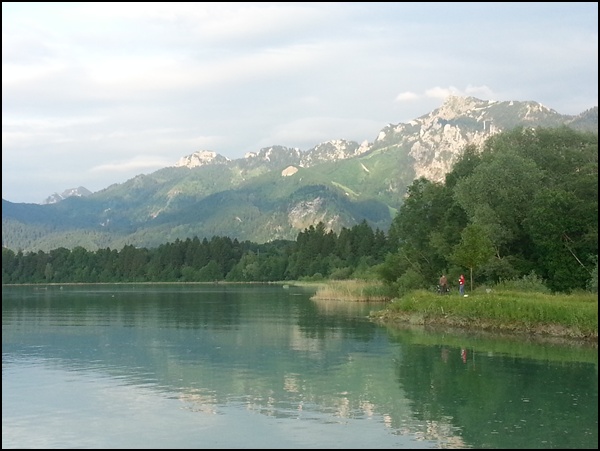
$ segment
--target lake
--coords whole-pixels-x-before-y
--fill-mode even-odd
[[[2,448],[507,448],[598,448],[598,346],[526,337],[380,326],[368,320],[369,311],[382,308],[385,304],[311,300],[312,288],[276,285],[201,284],[25,286],[2,288]]]

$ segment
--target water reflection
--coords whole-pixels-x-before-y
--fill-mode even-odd
[[[597,443],[597,350],[546,346],[533,343],[513,343],[475,336],[446,334],[420,330],[392,330],[372,324],[365,316],[373,306],[309,301],[310,290],[266,286],[107,286],[51,288],[42,292],[23,287],[3,290],[3,386],[15,383],[10,371],[26,375],[27,362],[55,370],[66,370],[75,375],[89,375],[97,383],[143,392],[146,403],[150,392],[177,403],[188,414],[234,418],[251,434],[240,441],[220,437],[218,443],[241,447],[265,445],[262,429],[252,434],[257,415],[279,422],[293,419],[291,436],[297,437],[298,428],[322,428],[328,425],[352,426],[333,447],[363,444],[373,429],[388,432],[377,441],[378,446],[417,447],[586,447]],[[281,441],[279,446],[319,446],[315,443]],[[167,409],[160,416],[178,415]],[[190,434],[176,427],[172,433]],[[5,419],[5,401],[3,397],[3,432]],[[192,448],[192,440],[182,446]]]

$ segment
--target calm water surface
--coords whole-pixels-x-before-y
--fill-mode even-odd
[[[542,343],[520,338],[381,327],[367,320],[368,311],[384,307],[380,304],[311,301],[311,289],[273,285],[88,285],[80,286],[2,287],[2,448],[598,448],[598,348],[582,344]]]

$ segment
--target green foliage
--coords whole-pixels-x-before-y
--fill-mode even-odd
[[[422,273],[417,271],[413,269],[409,269],[402,274],[398,279],[395,285],[396,285],[398,296],[402,296],[407,293],[413,290],[427,285],[428,281],[424,279]]]
[[[322,274],[317,272],[309,276],[304,276],[300,278],[301,281],[312,282],[319,282],[324,280],[324,278]]]
[[[493,258],[484,263],[480,268],[479,272],[484,280],[491,284],[495,284],[501,280],[505,280],[514,279],[519,277],[519,271],[513,264],[511,257],[510,256],[505,258]]]
[[[351,278],[353,272],[352,268],[347,266],[342,268],[337,268],[332,271],[330,275],[330,279],[333,280],[346,280]]]
[[[220,269],[218,264],[215,260],[211,260],[208,264],[201,268],[198,272],[198,281],[203,282],[216,281],[223,280],[224,277]]]
[[[493,256],[494,250],[492,242],[486,233],[483,227],[477,224],[471,223],[461,232],[461,242],[455,246],[454,251],[450,257],[451,261],[470,270],[471,290],[473,289],[473,271],[486,262]]]
[[[597,258],[598,238],[598,162],[597,134],[583,133],[564,127],[553,129],[516,129],[498,134],[487,140],[480,152],[473,146],[467,146],[451,172],[447,174],[445,186],[438,186],[423,179],[417,180],[409,187],[405,201],[391,225],[389,233],[390,244],[397,247],[397,255],[386,258],[380,276],[389,283],[396,283],[405,273],[408,281],[416,280],[415,273],[422,277],[425,287],[441,273],[453,271],[452,264],[471,269],[471,285],[488,285],[529,274],[532,270],[543,277],[549,289],[556,292],[567,292],[594,286],[591,259]]]
[[[47,253],[43,251],[15,254],[11,249],[3,248],[2,284],[17,283],[133,282],[205,282],[225,280],[231,281],[260,282],[291,280],[321,281],[330,278],[359,278],[373,281],[376,277],[375,267],[383,262],[383,256],[388,252],[386,235],[373,230],[364,222],[343,231],[344,245],[338,244],[338,237],[334,232],[326,230],[322,222],[299,233],[296,241],[282,240],[259,244],[216,235],[209,240],[195,237],[166,243],[152,249],[141,248],[128,244],[119,251],[106,248],[91,252],[80,246],[72,250],[60,248]]]
[[[596,255],[594,259],[595,263],[591,273],[591,277],[586,286],[586,289],[594,293],[598,293],[598,256]]]
[[[550,293],[550,289],[546,285],[543,279],[537,275],[533,270],[531,273],[522,276],[500,281],[495,285],[495,289],[504,290],[504,291],[511,290],[522,292]]]

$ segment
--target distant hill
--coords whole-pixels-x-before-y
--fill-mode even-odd
[[[14,250],[32,251],[81,246],[89,250],[104,248],[120,249],[125,245],[152,247],[184,238],[222,236],[261,243],[277,239],[295,239],[298,233],[308,226],[323,222],[327,228],[336,232],[366,220],[371,227],[387,230],[402,201],[408,187],[417,177],[425,177],[433,181],[442,181],[464,148],[470,144],[481,146],[491,135],[516,127],[569,127],[598,134],[598,108],[594,107],[576,116],[563,115],[534,101],[495,102],[468,97],[449,97],[439,108],[408,123],[390,124],[383,128],[373,142],[334,140],[320,143],[307,151],[276,145],[247,154],[244,158],[231,160],[213,151],[203,150],[183,157],[172,166],[91,193],[83,187],[50,196],[44,205],[2,202],[3,245]]]

